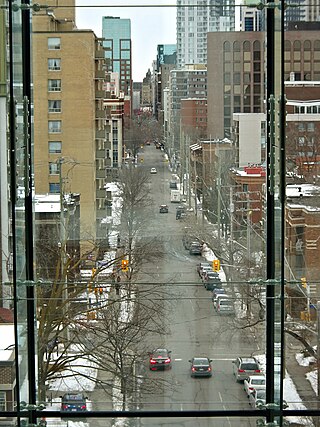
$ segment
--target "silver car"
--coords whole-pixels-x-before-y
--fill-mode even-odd
[[[255,375],[261,375],[261,372],[260,367],[256,359],[252,357],[238,357],[237,359],[233,361],[233,374],[235,375],[236,381],[244,381],[248,376]]]
[[[248,397],[253,391],[254,390],[262,389],[265,390],[266,386],[266,380],[265,375],[252,375],[254,376],[250,376],[244,380],[244,389],[246,392]]]

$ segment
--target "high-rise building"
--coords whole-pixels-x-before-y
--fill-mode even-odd
[[[119,76],[119,83],[120,89],[124,94],[126,96],[132,94],[132,57],[131,34],[131,19],[121,19],[120,17],[104,16],[102,19],[102,35],[104,39],[103,44],[105,51],[105,55],[110,61],[110,67],[109,71],[117,72]]]
[[[208,35],[208,74],[207,78],[208,84],[208,134],[215,138],[231,137],[233,121],[233,113],[265,113],[264,95],[265,91],[265,53],[264,32],[213,32]],[[320,43],[319,31],[286,31],[284,69],[284,80],[309,81],[320,81],[320,67],[319,63]]]
[[[107,132],[105,122],[105,112],[103,102],[105,95],[103,88],[105,76],[105,62],[102,44],[92,30],[76,30],[74,0],[49,0],[47,4],[56,6],[60,3],[67,7],[57,7],[54,12],[37,14],[33,20],[33,66],[34,88],[34,173],[35,191],[39,194],[60,194],[77,193],[81,194],[80,218],[81,235],[85,241],[86,236],[97,236],[101,220],[105,215],[105,190],[106,176],[105,157]]]
[[[240,8],[240,30],[243,31],[263,31],[265,26],[264,12],[256,8],[244,6]]]
[[[177,0],[177,16],[176,20],[177,36],[177,64],[178,68],[182,68],[186,64],[206,64],[207,60],[207,33],[213,31],[235,31],[235,0],[224,0],[218,3],[213,0]]]
[[[169,108],[168,133],[170,141],[167,140],[169,149],[173,151],[177,150],[180,145],[180,121],[181,99],[196,98],[206,99],[207,95],[207,71],[204,64],[196,64],[184,67],[184,69],[170,71],[169,90],[170,95]]]

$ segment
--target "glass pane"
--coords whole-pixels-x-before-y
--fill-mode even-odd
[[[83,0],[47,0],[48,7],[33,5],[28,16],[28,5],[15,2],[13,12],[11,74],[0,83],[9,90],[1,94],[8,102],[0,127],[2,165],[1,201],[2,257],[3,306],[15,309],[18,383],[10,398],[0,387],[0,409],[7,411],[17,398],[33,405],[32,380],[36,380],[37,401],[46,403],[46,410],[56,410],[60,420],[48,419],[48,425],[69,425],[74,417],[84,418],[83,425],[218,425],[262,425],[285,418],[293,423],[311,426],[307,411],[300,417],[288,418],[285,409],[318,409],[315,387],[317,383],[318,287],[318,183],[319,81],[319,31],[308,22],[298,23],[304,5],[286,5],[284,27],[280,9],[266,2],[259,10],[228,2],[173,0],[135,4],[121,0],[117,7],[98,0],[94,4]],[[116,419],[117,411],[159,411],[159,418]],[[114,411],[114,419],[91,419],[91,411]],[[32,22],[31,53],[21,32],[27,25]],[[200,410],[224,411],[203,418]],[[32,80],[28,81],[28,58],[32,60]],[[26,84],[33,95],[26,104]],[[27,136],[30,131],[33,144],[30,150]],[[37,340],[33,341],[32,330],[37,329]],[[197,413],[184,417],[183,410]]]

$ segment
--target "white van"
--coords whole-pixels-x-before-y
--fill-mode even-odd
[[[181,197],[180,190],[171,190],[171,202],[174,203],[180,203]]]

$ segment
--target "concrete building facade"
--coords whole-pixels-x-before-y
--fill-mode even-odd
[[[208,36],[208,132],[213,138],[229,137],[232,132],[233,121],[232,119],[233,113],[265,113],[265,89],[264,85],[265,79],[264,73],[265,65],[265,37],[263,32],[210,32]],[[284,47],[285,51],[284,66],[285,80],[290,80],[293,75],[294,80],[320,80],[320,37],[318,31],[286,31],[285,36],[285,42]]]

